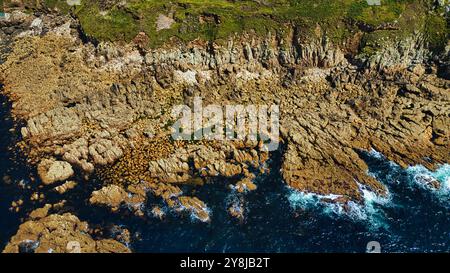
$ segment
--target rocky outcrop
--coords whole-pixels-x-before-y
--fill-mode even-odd
[[[73,173],[71,165],[84,176],[93,175],[102,180],[104,187],[92,193],[90,200],[92,204],[108,206],[117,211],[119,207],[126,207],[141,217],[145,217],[147,194],[152,194],[171,210],[207,222],[212,220],[207,204],[190,193],[181,190],[187,184],[200,186],[217,176],[233,181],[229,189],[239,196],[228,205],[228,213],[241,221],[245,219],[246,206],[245,193],[258,189],[256,178],[267,171],[267,162],[271,154],[261,149],[263,141],[245,140],[241,141],[173,140],[170,136],[172,106],[180,104],[192,105],[194,97],[201,96],[204,104],[279,105],[282,154],[281,174],[288,187],[304,192],[337,196],[332,203],[364,202],[361,188],[369,189],[379,195],[386,195],[386,187],[367,174],[368,166],[359,155],[359,151],[375,149],[403,167],[419,163],[430,169],[449,161],[450,139],[450,104],[449,81],[437,76],[428,51],[421,35],[390,43],[381,51],[357,61],[332,42],[319,27],[306,39],[296,27],[290,28],[284,37],[271,32],[261,37],[252,32],[229,38],[225,45],[197,40],[182,45],[145,49],[139,44],[144,35],[138,38],[137,44],[121,45],[103,42],[95,46],[82,40],[74,30],[78,23],[62,16],[59,21],[45,16],[31,26],[30,16],[22,15],[20,22],[30,24],[25,30],[12,36],[12,51],[0,68],[5,93],[13,102],[12,110],[13,116],[26,122],[21,131],[23,140],[18,144],[27,155],[32,165],[37,165],[42,181],[47,184],[68,179]],[[158,218],[164,217],[167,208],[160,204],[150,207],[148,213]],[[86,249],[97,250],[97,243],[109,249],[111,241],[99,243],[91,239]],[[39,27],[52,29],[44,33]]]
[[[174,25],[175,21],[175,20],[162,14],[160,14],[157,19],[156,25],[156,31],[159,31],[165,29],[170,29],[173,23]]]
[[[365,75],[349,65],[338,48],[331,43],[319,26],[311,40],[304,40],[295,29],[283,39],[270,34],[266,37],[254,37],[248,34],[233,38],[224,46],[215,45],[199,42],[176,48],[164,48],[149,50],[143,56],[131,47],[122,48],[108,43],[100,44],[97,48],[77,43],[77,37],[68,33],[58,34],[48,33],[41,38],[29,37],[26,42],[39,49],[43,42],[52,49],[38,56],[26,56],[18,66],[13,61],[21,55],[21,42],[17,41],[15,50],[4,65],[6,93],[13,93],[16,101],[13,110],[17,115],[28,119],[27,126],[21,129],[26,142],[33,147],[31,155],[50,152],[88,173],[93,171],[96,165],[110,165],[120,158],[129,156],[123,153],[136,145],[147,146],[145,137],[167,132],[163,125],[169,122],[171,116],[162,113],[182,96],[185,101],[196,93],[208,98],[208,102],[259,103],[281,103],[283,118],[281,126],[288,144],[284,158],[283,173],[288,184],[303,190],[315,190],[325,193],[344,193],[355,198],[359,195],[356,180],[382,193],[383,187],[365,174],[367,167],[354,150],[373,148],[381,150],[402,164],[401,156],[382,148],[387,138],[397,139],[401,130],[403,139],[416,139],[410,132],[424,128],[420,120],[409,122],[402,118],[402,112],[396,104],[406,105],[408,99],[402,96],[403,85],[395,85],[387,80],[387,85],[370,86],[370,82],[383,80],[372,74]],[[225,145],[214,148],[210,144],[202,148],[180,149],[171,156],[162,156],[139,164],[149,180],[156,179],[165,183],[180,183],[188,181],[195,171],[204,176],[237,176],[253,162],[260,162],[260,152],[256,150],[240,155],[243,151]],[[415,63],[422,63],[428,55],[424,47],[423,38],[419,35],[413,39],[407,39],[398,44],[393,44],[368,61],[368,67],[390,67],[397,65],[404,69]],[[56,81],[49,80],[45,90],[37,88],[33,95],[28,95],[18,81],[11,83],[18,68],[23,70],[22,64],[31,67],[56,59],[65,69],[45,73],[59,75]],[[444,112],[446,97],[444,93],[442,103],[437,103],[435,110],[424,110],[437,128],[431,129],[434,142],[446,145]],[[34,98],[35,94],[50,101],[46,106],[48,110],[30,106],[27,101]],[[395,112],[376,113],[373,108],[362,106],[376,103]],[[416,65],[411,76],[415,81],[424,76],[424,71]],[[289,89],[283,88],[286,78],[293,84]],[[86,78],[85,83],[73,82],[73,78]],[[393,71],[389,77],[406,77]],[[405,146],[405,141],[398,141],[395,147]],[[72,90],[57,89],[57,87],[71,86]],[[224,81],[232,82],[232,92]],[[413,126],[403,132],[400,126]],[[420,163],[419,156],[409,161]],[[33,82],[34,73],[30,73],[29,82]],[[49,19],[43,18],[42,25],[48,23]],[[318,173],[324,173],[324,178],[317,178]],[[75,52],[69,49],[74,46],[79,47]],[[210,86],[209,90],[202,88],[205,84]],[[183,85],[195,86],[194,90]],[[381,131],[380,126],[389,126]],[[249,89],[255,95],[249,96]],[[137,174],[131,180],[139,179]]]
[[[125,253],[130,251],[126,246],[112,239],[105,239],[95,240],[88,234],[89,228],[86,222],[82,222],[74,215],[67,213],[62,215],[53,214],[36,220],[31,220],[22,224],[16,234],[12,237],[10,241],[3,251],[5,253],[19,253],[23,252],[30,253],[87,253]]]
[[[448,162],[449,143],[444,133],[446,126],[438,125],[437,120],[450,120],[447,116],[450,99],[447,82],[432,75],[422,76],[419,83],[417,76],[408,74],[410,85],[398,84],[388,81],[380,81],[367,76],[357,79],[343,87],[346,92],[339,92],[328,88],[314,94],[306,94],[290,106],[284,107],[290,111],[283,115],[285,119],[284,124],[290,124],[285,133],[289,143],[283,161],[283,175],[288,184],[303,191],[326,194],[339,194],[358,199],[359,191],[358,182],[368,186],[374,191],[383,192],[383,186],[367,175],[367,166],[358,156],[357,151],[374,149],[381,152],[391,160],[404,167],[415,164],[421,164],[433,169],[436,164]],[[335,77],[344,77],[336,73]],[[413,87],[414,82],[418,87]]]
[[[58,181],[63,181],[67,179],[72,176],[74,172],[71,165],[64,161],[57,161],[49,159],[44,159],[39,163],[38,168],[38,173],[43,183],[47,185],[52,184]]]
[[[408,37],[400,41],[392,40],[388,42],[384,41],[382,49],[367,57],[362,57],[368,67],[372,69],[385,70],[390,70],[394,69],[399,70],[409,68],[415,65],[425,63],[430,59],[431,53],[426,46],[426,37],[422,34],[416,32],[416,36]]]
[[[110,206],[113,210],[117,210],[121,204],[127,201],[128,199],[128,195],[123,189],[116,185],[112,185],[104,187],[103,188],[97,191],[92,192],[92,194],[89,200],[90,203],[96,205],[94,204],[106,205]]]
[[[185,149],[178,149],[172,156],[154,161],[149,161],[149,171],[152,177],[164,182],[173,183],[185,182],[192,178],[192,172],[197,173],[202,176],[207,176],[212,177],[217,176],[232,177],[241,174],[247,170],[250,165],[256,168],[260,167],[266,159],[265,153],[258,153],[257,149],[243,150],[241,149],[254,148],[258,144],[252,143],[248,146],[244,144],[239,144],[228,142],[223,143],[205,143],[197,145],[190,145]],[[193,162],[193,168],[189,166],[189,162]]]
[[[48,215],[49,211],[53,206],[50,204],[46,204],[44,207],[33,210],[29,215],[30,218],[36,220],[36,219],[40,219],[45,217]]]
[[[180,211],[186,210],[191,213],[194,217],[198,218],[200,221],[205,222],[209,222],[210,218],[208,210],[205,204],[201,200],[196,197],[192,197],[182,196],[179,199],[180,205],[177,209],[182,210]]]
[[[246,177],[238,181],[235,186],[231,187],[240,193],[243,193],[248,191],[252,191],[257,189],[257,186],[252,182],[252,178],[256,178],[255,177],[254,175],[248,175],[251,177]]]

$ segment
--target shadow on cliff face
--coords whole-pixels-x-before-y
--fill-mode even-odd
[[[442,65],[438,67],[437,75],[442,78],[448,80],[450,80],[450,64],[442,64]]]

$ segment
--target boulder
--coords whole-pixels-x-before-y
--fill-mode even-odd
[[[105,205],[110,207],[114,210],[117,210],[122,203],[127,201],[128,200],[128,196],[127,192],[120,187],[116,185],[109,185],[97,191],[92,192],[91,199],[90,197],[89,202],[92,204],[96,204]]]
[[[64,161],[58,161],[51,159],[43,159],[38,166],[38,174],[44,185],[49,185],[59,181],[63,181],[67,179],[72,176],[74,172],[71,165]]]

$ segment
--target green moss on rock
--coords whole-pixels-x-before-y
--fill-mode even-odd
[[[149,46],[156,47],[175,39],[185,42],[197,39],[221,41],[232,35],[250,31],[263,35],[269,32],[283,33],[288,26],[300,26],[303,33],[313,33],[319,23],[323,31],[334,43],[340,44],[355,33],[362,26],[366,27],[361,50],[367,54],[372,54],[383,46],[383,40],[401,39],[418,31],[424,32],[432,48],[438,50],[448,41],[448,24],[443,15],[443,8],[434,7],[434,0],[381,0],[381,6],[369,6],[366,0],[213,0],[176,0],[172,1],[150,0],[129,0],[125,1],[107,0],[81,0],[81,6],[69,7],[64,0],[25,0],[29,8],[43,7],[56,8],[63,12],[70,12],[80,20],[82,27],[87,34],[98,40],[121,41],[129,42],[140,32],[145,32],[149,39]],[[157,19],[160,14],[171,17],[175,21],[170,28],[156,31]],[[386,25],[394,26],[387,30]]]

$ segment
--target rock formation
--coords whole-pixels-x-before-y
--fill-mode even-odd
[[[67,179],[72,176],[74,172],[71,165],[67,162],[63,161],[56,161],[47,159],[43,159],[39,164],[37,168],[39,176],[43,183],[47,185],[51,184],[58,181],[63,181]]]
[[[3,253],[70,253],[125,253],[130,251],[126,246],[112,239],[105,239],[95,240],[88,234],[89,228],[86,222],[82,222],[74,215],[67,213],[62,215],[54,214],[37,219],[30,220],[22,224],[19,228],[18,232],[11,239],[9,243],[4,249]]]
[[[17,145],[37,170],[42,183],[51,187],[53,183],[66,181],[75,174],[98,178],[104,183],[91,194],[89,202],[94,205],[109,206],[114,212],[123,206],[143,218],[147,208],[155,218],[163,219],[166,211],[159,206],[145,208],[148,194],[153,195],[171,210],[181,214],[186,213],[203,222],[212,221],[207,204],[192,194],[181,190],[183,185],[201,186],[214,177],[223,177],[235,181],[229,188],[241,197],[228,207],[230,215],[241,220],[245,218],[245,193],[259,189],[254,179],[267,171],[267,163],[272,154],[261,149],[263,142],[248,139],[240,141],[173,140],[170,135],[172,106],[180,104],[192,105],[194,96],[202,96],[204,104],[279,105],[282,161],[281,173],[286,185],[299,191],[338,196],[334,201],[344,204],[350,201],[364,203],[361,186],[381,195],[386,195],[385,186],[367,174],[368,166],[359,155],[360,151],[376,150],[403,167],[419,163],[430,169],[450,161],[450,81],[439,75],[423,36],[418,35],[393,42],[371,56],[353,54],[351,50],[334,43],[318,25],[314,33],[305,38],[298,27],[290,27],[285,37],[269,32],[262,36],[252,32],[232,36],[223,44],[199,40],[149,49],[141,46],[148,37],[141,33],[134,43],[124,45],[108,42],[93,43],[83,40],[79,32],[79,22],[67,16],[44,15],[36,16],[13,12],[5,24],[18,27],[8,35],[9,54],[0,66],[3,93],[13,102],[12,115],[25,124],[20,129],[22,139]],[[129,248],[111,239],[94,240],[88,233],[87,224],[70,214],[47,216],[48,207],[30,214],[32,220],[23,223],[4,251],[66,252],[68,241],[79,241],[82,252],[127,252]],[[160,30],[170,28],[173,19],[161,14],[158,24]],[[74,187],[71,182],[54,187],[60,194]],[[353,40],[359,41],[361,33],[355,33]],[[441,60],[449,60],[448,49]],[[438,187],[434,181],[425,183],[433,187]]]

